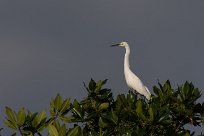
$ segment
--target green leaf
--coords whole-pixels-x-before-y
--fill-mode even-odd
[[[38,133],[39,132],[45,129],[46,127],[47,129],[46,119],[44,119],[37,128]]]
[[[128,103],[126,99],[124,94],[120,95],[117,96],[116,105],[116,111],[120,111],[121,109],[125,109],[126,110],[128,106]]]
[[[188,95],[190,88],[190,86],[187,80],[184,85],[182,91],[183,89],[183,93],[185,97]]]
[[[14,123],[16,121],[14,112],[11,108],[7,107],[5,107],[6,109],[6,113],[8,117],[9,120]]]
[[[105,85],[108,79],[103,80],[101,83],[101,87],[102,85],[103,87],[104,83]]]
[[[99,118],[99,123],[98,124],[100,128],[104,128],[108,125],[103,121],[102,117]]]
[[[37,117],[37,124],[40,124],[42,120],[46,118],[46,113],[47,112],[43,111],[39,113]]]
[[[142,104],[141,100],[138,100],[136,103],[136,112],[138,113],[142,113],[143,112],[142,108]]]
[[[70,105],[70,99],[66,99],[63,103],[60,109],[60,113],[61,113],[65,112]]]
[[[109,103],[102,103],[101,105],[100,103],[99,110],[100,111],[107,109],[109,107]]]
[[[60,115],[58,118],[63,121],[69,123],[71,123],[74,118],[73,116],[65,117],[67,116]]]
[[[92,78],[91,81],[89,83],[89,89],[92,91],[90,92],[94,92],[96,87],[96,83]]]
[[[171,90],[171,85],[169,80],[167,80],[164,85],[163,88],[164,92],[165,91]]]
[[[92,130],[88,132],[88,136],[99,136],[99,134],[94,130]]]
[[[141,100],[138,100],[136,103],[136,111],[138,115],[142,120],[146,120],[146,118],[143,113],[142,104]]]
[[[17,114],[17,122],[18,126],[22,126],[24,124],[26,116],[25,110],[23,107],[22,110],[21,108]]]
[[[27,121],[32,123],[33,124],[31,125],[36,127],[38,125],[37,122],[36,117],[38,114],[39,113],[35,113],[33,114],[29,112],[26,119]]]
[[[48,126],[49,134],[52,136],[58,136],[58,133],[56,128],[54,127],[56,126],[50,125]]]
[[[5,123],[8,127],[13,129],[16,130],[18,129],[15,123],[11,122],[11,121],[6,119],[5,122]]]
[[[33,136],[32,132],[30,131],[26,131],[22,130],[21,133],[22,131],[23,136],[25,135],[26,136]]]
[[[100,91],[102,87],[107,81],[107,79],[102,81],[101,80],[96,83],[95,92],[95,93],[99,93],[97,92]]]
[[[131,102],[131,103],[135,103],[134,102],[136,99],[135,95],[133,91],[129,90],[129,91],[127,95],[127,100]]]
[[[118,117],[112,109],[111,110],[112,121],[113,121],[116,125],[118,121]]]
[[[98,113],[97,115],[97,112],[93,111],[89,113],[87,117],[87,119],[91,119],[90,120],[93,118],[97,117]]]
[[[159,118],[158,122],[161,123],[164,121],[166,121],[169,117],[169,114],[167,113],[163,113],[161,117]],[[167,122],[168,122],[168,121],[167,120]],[[165,123],[166,122],[164,122],[164,123]]]
[[[154,119],[154,114],[152,108],[153,107],[149,107],[148,111],[150,116],[150,120],[153,121]]]
[[[162,91],[156,86],[154,86],[153,89],[154,93],[158,96],[159,96],[159,92]]]
[[[78,126],[76,126],[68,132],[68,136],[81,136],[79,135],[81,132],[81,128]]]
[[[72,106],[72,111],[81,118],[83,118],[83,112],[80,106],[80,105],[76,99],[75,99]]]
[[[112,94],[110,89],[101,89],[99,92],[99,99],[102,100],[107,99],[111,99],[112,101]]]
[[[52,98],[52,101],[50,103],[50,114],[51,116],[55,116],[55,111],[56,113],[55,109],[54,100]]]
[[[162,92],[162,88],[163,89],[161,84],[159,82],[160,89],[156,86],[153,87],[153,90],[155,94],[159,97],[161,98],[159,99],[163,98]]]
[[[66,127],[64,123],[60,128],[59,131],[59,136],[66,136]]]
[[[54,101],[54,105],[56,110],[59,111],[60,107],[61,109],[62,101],[62,97],[58,94],[55,99]]]
[[[60,121],[58,120],[54,120],[52,124],[54,127],[55,125],[55,127],[58,131],[60,128]]]
[[[192,91],[194,91],[194,94],[197,100],[201,95],[201,94],[198,88],[196,88]]]

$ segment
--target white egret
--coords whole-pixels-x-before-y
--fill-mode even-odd
[[[145,96],[147,100],[150,100],[151,93],[149,91],[147,87],[143,85],[142,81],[132,72],[129,66],[129,60],[130,50],[129,46],[127,42],[123,42],[113,45],[111,45],[112,47],[117,46],[124,47],[126,50],[124,61],[124,71],[125,79],[127,84],[130,88],[135,90],[136,91],[140,94]]]

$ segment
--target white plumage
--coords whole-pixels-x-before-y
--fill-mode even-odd
[[[113,45],[111,46],[117,46],[124,47],[126,50],[124,61],[124,71],[125,79],[127,84],[130,88],[135,90],[136,91],[140,94],[145,96],[147,100],[150,100],[151,93],[149,91],[147,87],[143,85],[142,81],[132,72],[129,66],[129,60],[130,50],[129,46],[127,42],[121,42],[121,43]]]

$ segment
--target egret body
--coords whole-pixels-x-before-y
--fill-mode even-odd
[[[135,90],[136,91],[140,94],[145,96],[147,100],[150,100],[150,97],[151,95],[147,87],[143,85],[142,81],[131,71],[129,64],[129,60],[130,50],[129,46],[127,42],[121,42],[121,43],[113,45],[111,46],[118,46],[123,47],[127,50],[126,51],[124,59],[124,71],[125,79],[127,84],[130,88]]]

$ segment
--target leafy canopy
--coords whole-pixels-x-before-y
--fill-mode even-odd
[[[201,96],[200,91],[194,87],[192,83],[187,82],[175,89],[172,88],[170,82],[166,81],[163,85],[158,82],[158,86],[154,86],[153,90],[156,95],[152,95],[151,100],[148,102],[142,97],[130,91],[126,94],[120,94],[114,99],[111,90],[103,87],[107,80],[95,82],[92,78],[87,87],[84,83],[87,92],[87,96],[83,100],[79,101],[75,99],[71,102],[71,98],[63,99],[59,94],[50,101],[50,110],[49,115],[44,111],[37,113],[33,113],[23,108],[16,112],[8,107],[5,108],[6,114],[5,124],[16,132],[11,135],[15,136],[18,132],[23,136],[32,136],[37,135],[41,136],[43,131],[47,129],[50,136],[132,136],[170,136],[174,135],[183,136],[187,136],[194,135],[194,133],[184,127],[186,124],[190,124],[194,126],[202,126],[204,122],[204,103],[198,103],[197,101]]]

